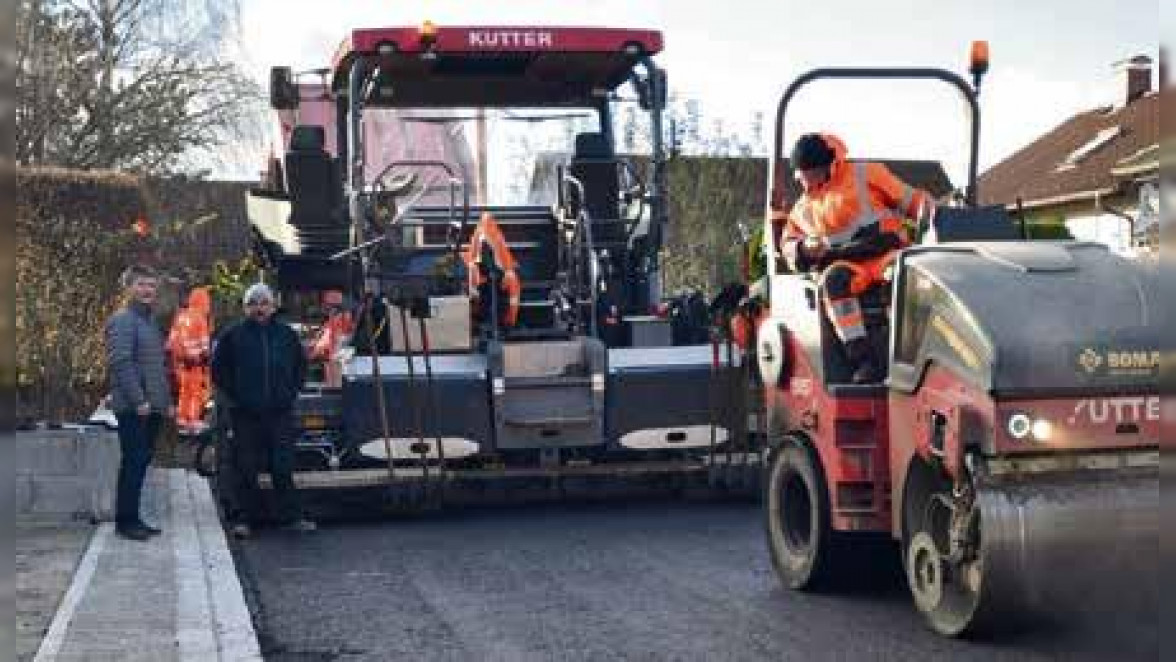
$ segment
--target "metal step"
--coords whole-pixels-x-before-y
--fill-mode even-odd
[[[405,246],[404,250],[421,251],[452,251],[452,244],[423,243],[423,244],[412,246]],[[513,251],[524,251],[535,250],[543,247],[542,242],[507,242],[507,246]]]
[[[572,388],[589,388],[592,384],[591,378],[583,376],[559,377],[508,377],[504,379],[504,385],[508,390],[529,389]]]
[[[592,425],[597,421],[595,416],[551,416],[544,418],[504,418],[503,423],[509,427],[532,428],[555,428],[586,427]]]

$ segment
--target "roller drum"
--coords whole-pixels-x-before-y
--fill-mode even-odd
[[[961,564],[951,564],[943,531],[917,533],[906,545],[907,575],[915,601],[933,629],[950,637],[1006,629],[1022,623],[1026,618],[1071,619],[1098,614],[1100,623],[1110,625],[1119,619],[1154,619],[1159,598],[1159,472],[1134,469],[1115,472],[1027,476],[980,483],[976,491],[978,552]]]
[[[981,553],[987,578],[999,586],[1004,598],[1031,612],[1060,615],[1072,611],[1127,611],[1154,614],[1158,601],[1159,489],[1158,472],[1134,471],[1100,477],[1074,476],[1046,480],[1029,479],[984,485],[977,494],[981,511]]]

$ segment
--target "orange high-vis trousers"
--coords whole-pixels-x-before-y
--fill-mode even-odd
[[[821,287],[827,311],[840,340],[844,343],[867,338],[867,334],[862,310],[858,297],[873,286],[884,281],[886,272],[896,256],[896,250],[877,257],[853,261],[845,260],[832,263],[823,272],[821,278]]]
[[[182,428],[197,427],[203,423],[205,407],[209,398],[210,377],[208,367],[199,365],[193,366],[180,366],[175,370],[179,389],[178,402],[176,416],[178,426]]]

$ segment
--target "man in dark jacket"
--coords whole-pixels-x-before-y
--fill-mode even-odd
[[[143,522],[140,515],[141,493],[147,471],[153,456],[155,442],[164,416],[174,417],[174,410],[165,359],[163,336],[151,313],[158,291],[158,277],[150,269],[135,266],[126,270],[120,279],[128,303],[107,321],[105,328],[105,344],[111,393],[110,406],[117,420],[121,454],[116,493],[116,531],[121,537],[141,541],[160,533],[158,529]]]
[[[298,335],[290,326],[274,319],[275,306],[274,295],[268,286],[258,283],[248,289],[243,298],[246,318],[226,329],[216,344],[211,363],[212,380],[228,409],[233,434],[230,444],[227,483],[227,514],[233,535],[246,538],[251,532],[250,525],[258,522],[262,501],[258,481],[258,473],[268,465],[277,500],[279,521],[286,528],[301,531],[314,530],[315,524],[303,516],[293,481],[294,460],[292,407],[306,377],[307,361]]]

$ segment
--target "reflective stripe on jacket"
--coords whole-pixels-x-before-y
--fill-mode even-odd
[[[895,176],[880,162],[848,162],[844,143],[834,136],[824,134],[824,138],[836,154],[828,181],[817,189],[805,192],[793,207],[784,232],[785,241],[798,241],[809,237],[824,238],[834,248],[871,235],[890,233],[900,235],[904,244],[909,242],[902,220],[921,218],[931,204],[931,198],[926,192],[910,187]]]

